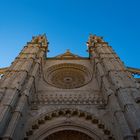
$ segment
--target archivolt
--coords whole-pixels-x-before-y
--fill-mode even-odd
[[[90,135],[92,132],[95,136],[97,134],[98,139],[105,140],[103,139],[110,140],[114,140],[114,138],[110,131],[105,125],[102,121],[95,116],[88,113],[89,112],[84,112],[80,110],[76,109],[68,108],[63,108],[65,109],[61,109],[50,112],[46,114],[41,115],[40,117],[32,122],[31,125],[26,132],[25,140],[31,139],[38,139],[33,135],[43,135],[44,133],[48,134],[46,135],[56,132],[60,130],[70,130],[74,129],[77,131],[82,131],[86,134],[88,132],[90,133],[86,135]],[[57,121],[58,118],[62,118],[64,117],[69,118],[62,121]],[[93,129],[89,128],[85,125],[84,127],[84,123],[85,123],[88,122],[86,123],[91,125],[89,126],[93,128]],[[76,122],[79,118],[79,120],[83,120],[85,121],[81,121],[81,125]],[[72,121],[71,121],[72,119],[70,118],[76,118],[76,120],[76,121]],[[52,124],[50,128],[49,125],[46,124],[50,122],[50,124]],[[102,135],[100,137],[96,132],[98,132]],[[57,123],[51,123],[56,120]],[[94,127],[96,130],[94,131]],[[41,134],[36,134],[39,133]],[[44,127],[44,131],[43,129]]]

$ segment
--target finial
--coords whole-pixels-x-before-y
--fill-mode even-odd
[[[94,46],[95,43],[100,43],[104,42],[103,39],[103,37],[98,36],[94,34],[95,35],[91,34],[89,35],[89,39],[87,43],[86,43],[88,47]]]

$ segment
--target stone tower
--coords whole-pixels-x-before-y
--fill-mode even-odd
[[[3,140],[140,140],[140,85],[139,79],[134,78],[131,74],[140,74],[140,69],[128,68],[124,66],[124,65],[117,55],[113,50],[102,38],[91,34],[87,43],[89,55],[88,58],[83,57],[73,54],[68,50],[63,54],[52,58],[45,57],[48,51],[48,42],[45,35],[40,35],[32,38],[31,42],[28,42],[27,44],[13,62],[10,67],[6,68],[0,69],[0,73],[4,75],[0,78],[0,139]]]

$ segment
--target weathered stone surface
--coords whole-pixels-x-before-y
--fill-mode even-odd
[[[39,140],[50,139],[48,140],[61,139],[66,140],[69,133],[71,139],[75,139],[86,140],[90,139],[99,140],[140,140],[140,123],[139,114],[140,109],[139,102],[140,98],[139,85],[127,70],[117,55],[107,43],[103,41],[102,37],[94,36],[91,35],[87,43],[90,58],[84,58],[67,51],[63,54],[52,58],[45,58],[48,47],[48,43],[45,35],[41,35],[32,38],[31,42],[28,42],[21,52],[12,64],[6,71],[0,82],[0,138],[3,140],[7,140],[11,139],[16,140]]]

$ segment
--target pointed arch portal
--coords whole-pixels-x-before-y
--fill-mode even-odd
[[[26,135],[25,139],[32,140],[77,140],[108,140],[108,139],[112,140],[114,139],[111,133],[107,128],[102,122],[101,120],[94,116],[86,112],[80,111],[82,110],[72,109],[59,109],[61,110],[56,110],[46,114],[44,114],[37,119],[34,120],[31,124],[30,128],[26,131]]]

